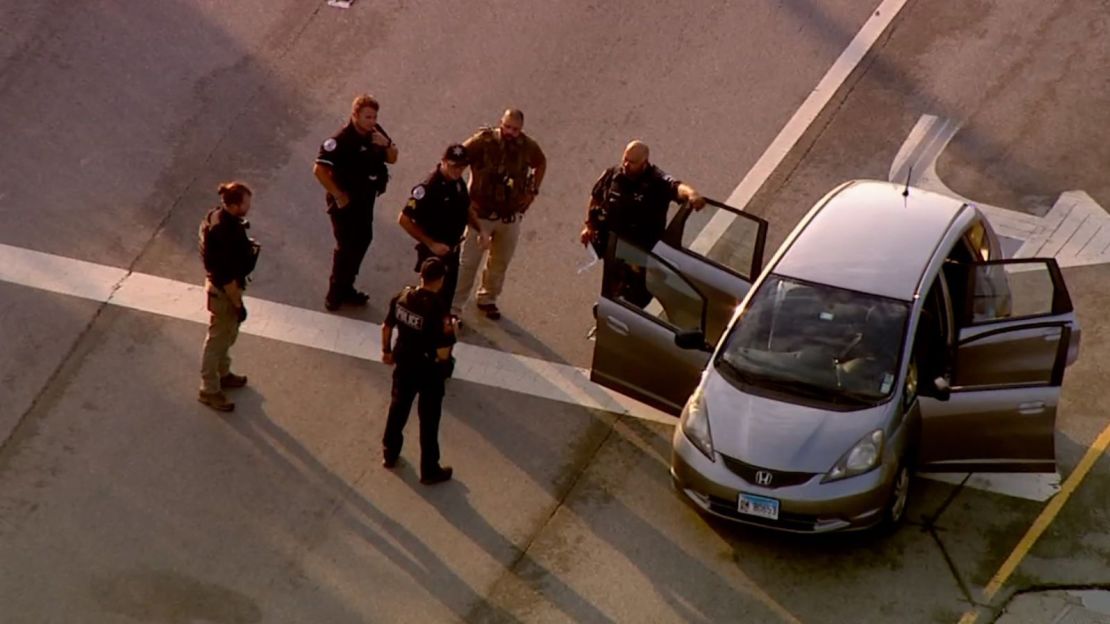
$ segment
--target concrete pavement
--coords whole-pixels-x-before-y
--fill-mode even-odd
[[[10,432],[0,449],[0,596],[5,622],[705,621],[956,622],[1042,508],[1036,503],[924,480],[916,484],[907,527],[892,537],[799,539],[705,521],[674,498],[664,473],[670,427],[503,390],[452,381],[443,433],[445,458],[459,469],[457,482],[429,490],[416,484],[412,438],[397,476],[377,467],[376,443],[388,390],[388,368],[369,361],[246,335],[233,353],[252,381],[234,415],[222,419],[193,401],[201,331],[193,324],[0,282],[0,420]],[[660,165],[725,197],[872,10],[861,3],[651,5],[632,13],[589,3],[436,6],[361,2],[347,12],[301,3],[176,2],[151,4],[0,3],[0,68],[0,129],[16,148],[0,152],[0,242],[196,283],[195,228],[219,179],[244,176],[260,190],[253,232],[266,246],[251,295],[304,308],[319,308],[331,241],[307,165],[318,142],[341,121],[351,94],[367,88],[383,96],[383,123],[403,148],[390,190],[379,205],[377,238],[363,276],[378,299],[411,279],[411,247],[390,223],[409,183],[430,166],[446,137],[460,138],[512,101],[526,110],[527,128],[547,149],[553,169],[513,274],[546,276],[542,282],[512,281],[503,326],[474,322],[473,342],[578,366],[588,363],[590,344],[580,338],[597,284],[574,274],[580,257],[573,241],[587,187],[630,135],[648,140]],[[772,220],[772,239],[780,238],[816,198],[846,177],[883,177],[906,133],[922,113],[962,115],[972,145],[1005,146],[1027,126],[1098,127],[1084,102],[1026,110],[1018,94],[1067,88],[1088,75],[1065,72],[1044,50],[1071,50],[1077,60],[1105,56],[1098,8],[1085,3],[940,3],[915,0],[749,208]],[[1016,589],[1107,584],[1106,496],[1110,475],[1103,459],[980,620],[998,615]],[[1064,386],[1057,450],[1066,473],[1106,423],[1105,266],[1066,272],[1085,329],[1083,355]],[[1023,158],[1021,173],[1032,181],[1069,169],[1068,160]],[[961,192],[974,196],[955,169],[981,167],[990,150],[969,150],[966,164],[941,164]],[[1075,183],[1108,206],[1100,188],[1083,178]],[[977,123],[991,104],[1001,125]],[[354,318],[378,320],[380,301]],[[1027,189],[1014,207],[1038,204]]]

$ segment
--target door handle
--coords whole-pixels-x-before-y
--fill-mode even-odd
[[[627,336],[630,331],[627,324],[610,316],[611,317],[606,317],[606,322],[610,328],[620,335]]]
[[[1022,414],[1035,414],[1043,412],[1046,406],[1043,401],[1033,401],[1019,404],[1018,408],[1018,412]]]

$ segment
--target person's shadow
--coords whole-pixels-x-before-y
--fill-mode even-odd
[[[491,526],[481,514],[470,505],[467,488],[464,482],[455,479],[434,490],[415,486],[414,489],[448,521],[489,554],[494,560],[507,561],[506,572],[515,576],[530,586],[536,579],[541,579],[545,590],[544,595],[564,614],[573,622],[609,622],[613,621],[527,553],[505,538],[501,533]],[[502,621],[503,612],[486,600],[477,605],[464,620],[479,622]]]
[[[260,396],[248,388],[240,397],[241,410],[227,420],[228,425],[257,448],[262,455],[291,478],[317,484],[339,501],[331,511],[335,519],[343,523],[418,583],[432,596],[459,618],[465,618],[471,612],[485,613],[491,620],[513,623],[519,621],[510,614],[488,603],[484,597],[478,594],[445,563],[418,537],[375,505],[324,465],[295,438],[267,416]]]

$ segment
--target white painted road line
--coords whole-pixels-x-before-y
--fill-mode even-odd
[[[67,295],[201,324],[208,323],[203,287],[160,277],[0,244],[0,280],[46,291]],[[455,348],[458,362],[454,378],[564,403],[626,415],[674,426],[676,418],[589,382],[589,370],[462,343]],[[373,361],[380,361],[380,325],[246,296],[250,317],[241,329],[242,333]],[[1059,475],[1010,475],[973,474],[965,486],[1042,502],[1059,489]],[[966,475],[920,475],[949,483],[961,483]]]
[[[904,7],[906,0],[883,0],[817,85],[724,203],[739,209],[744,209],[765,182],[778,167],[887,28]],[[732,223],[736,216],[724,211],[718,211],[698,235],[690,247],[692,251],[704,255],[713,247]]]
[[[1076,190],[1062,192],[1048,214],[1042,217],[979,202],[957,194],[941,180],[936,170],[936,163],[943,151],[961,128],[958,122],[932,115],[923,115],[914,126],[896,155],[888,175],[888,181],[899,183],[909,182],[913,186],[951,196],[975,205],[982,211],[998,235],[1022,242],[1013,255],[1017,258],[1052,257],[1063,267],[1110,263],[1110,215],[1087,192]]]
[[[208,321],[203,287],[150,275],[0,244],[0,280],[39,289],[202,324]],[[676,418],[589,382],[589,370],[467,344],[459,344],[456,348],[458,363],[454,378],[589,408],[599,409],[671,425],[675,425]],[[242,333],[373,361],[380,361],[380,325],[250,297],[245,298],[250,317],[241,328]]]

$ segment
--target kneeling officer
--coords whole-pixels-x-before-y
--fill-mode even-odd
[[[383,467],[393,468],[399,458],[403,442],[403,430],[407,422],[413,401],[419,395],[418,409],[421,455],[421,483],[432,484],[450,480],[453,468],[439,466],[438,430],[446,379],[452,375],[454,363],[451,353],[455,338],[455,328],[448,303],[441,294],[448,268],[442,259],[432,256],[420,265],[420,288],[407,287],[390,301],[388,312],[382,326],[382,362],[394,366],[391,403],[383,437]],[[396,347],[391,346],[394,326],[398,333]]]

